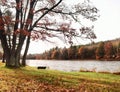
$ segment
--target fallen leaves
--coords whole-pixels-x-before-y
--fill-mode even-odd
[[[80,74],[76,73],[67,73],[55,71],[45,70],[38,70],[35,68],[28,67],[17,69],[9,69],[4,67],[3,64],[0,63],[0,92],[110,92],[108,91],[115,92],[120,92],[119,85],[120,87],[120,83],[118,80],[119,76],[115,75],[114,76],[115,80],[114,80],[110,82],[107,79],[101,78],[101,80],[97,77],[95,80],[92,76],[92,78],[88,78],[91,76],[88,76],[88,77],[81,73]],[[116,83],[116,79],[117,77],[117,81]],[[109,76],[111,76],[110,74]]]
[[[43,83],[37,80],[38,76],[30,76],[25,74],[20,71],[22,70],[6,70],[8,71],[3,71],[1,72],[0,70],[0,92],[57,92],[55,91],[60,92],[68,92],[68,89],[63,88],[56,85],[57,86],[53,85],[52,85],[46,82],[47,83]],[[71,90],[70,92],[72,92]],[[7,73],[4,73],[5,72]]]

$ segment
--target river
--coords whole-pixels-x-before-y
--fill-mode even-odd
[[[120,61],[95,61],[89,60],[91,61],[87,61],[83,60],[85,61],[81,61],[73,60],[75,61],[71,60],[27,60],[27,65],[30,66],[36,67],[41,66],[45,66],[52,70],[66,71],[70,72],[68,71],[87,71],[102,72],[116,73],[120,73]]]

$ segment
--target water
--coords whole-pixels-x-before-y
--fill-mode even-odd
[[[74,61],[68,60],[70,61],[58,60],[27,60],[27,65],[36,67],[41,66],[45,66],[50,67],[48,68],[53,70],[68,71],[81,71],[79,70],[84,71],[88,71],[103,72],[117,73],[119,72],[120,74],[120,61]]]

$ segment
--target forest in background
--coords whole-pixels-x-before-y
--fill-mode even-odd
[[[45,53],[37,54],[29,54],[27,55],[27,59],[38,59],[53,60],[120,60],[120,38],[118,38],[118,39],[106,41],[103,41],[95,43],[83,45],[72,46],[68,48],[64,47],[65,48],[60,48],[56,47],[44,52]],[[0,53],[0,59],[2,59],[3,54],[1,50]]]
[[[103,42],[103,41],[95,43],[89,44],[84,45],[72,46],[68,48],[64,47],[65,48],[60,48],[56,47],[44,52],[45,53],[39,54],[31,54],[27,55],[27,59],[39,59],[54,60],[112,60],[110,61],[115,60],[120,60],[120,38],[118,38],[118,39],[106,41]]]

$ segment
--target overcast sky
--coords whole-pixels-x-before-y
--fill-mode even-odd
[[[96,41],[107,40],[111,39],[118,38],[120,37],[120,0],[92,0],[93,2],[100,11],[100,15],[101,15],[99,19],[95,22],[95,32],[97,36],[97,37]]]
[[[112,39],[119,38],[120,36],[120,0],[91,0],[96,7],[100,10],[100,18],[94,23],[95,27],[95,34],[97,35],[97,39],[95,40],[96,42],[99,41],[111,40]],[[40,53],[44,52],[44,51],[49,49],[53,47],[54,46],[58,46],[63,47],[66,45],[64,44],[59,43],[55,44],[49,44],[48,42],[36,41],[34,42],[32,42],[30,46],[28,54],[29,53]],[[87,43],[85,42],[87,41],[83,41],[83,42],[80,43],[82,44]],[[69,2],[70,4],[70,1],[73,1],[71,0],[69,0]],[[74,2],[76,0],[73,0]]]

